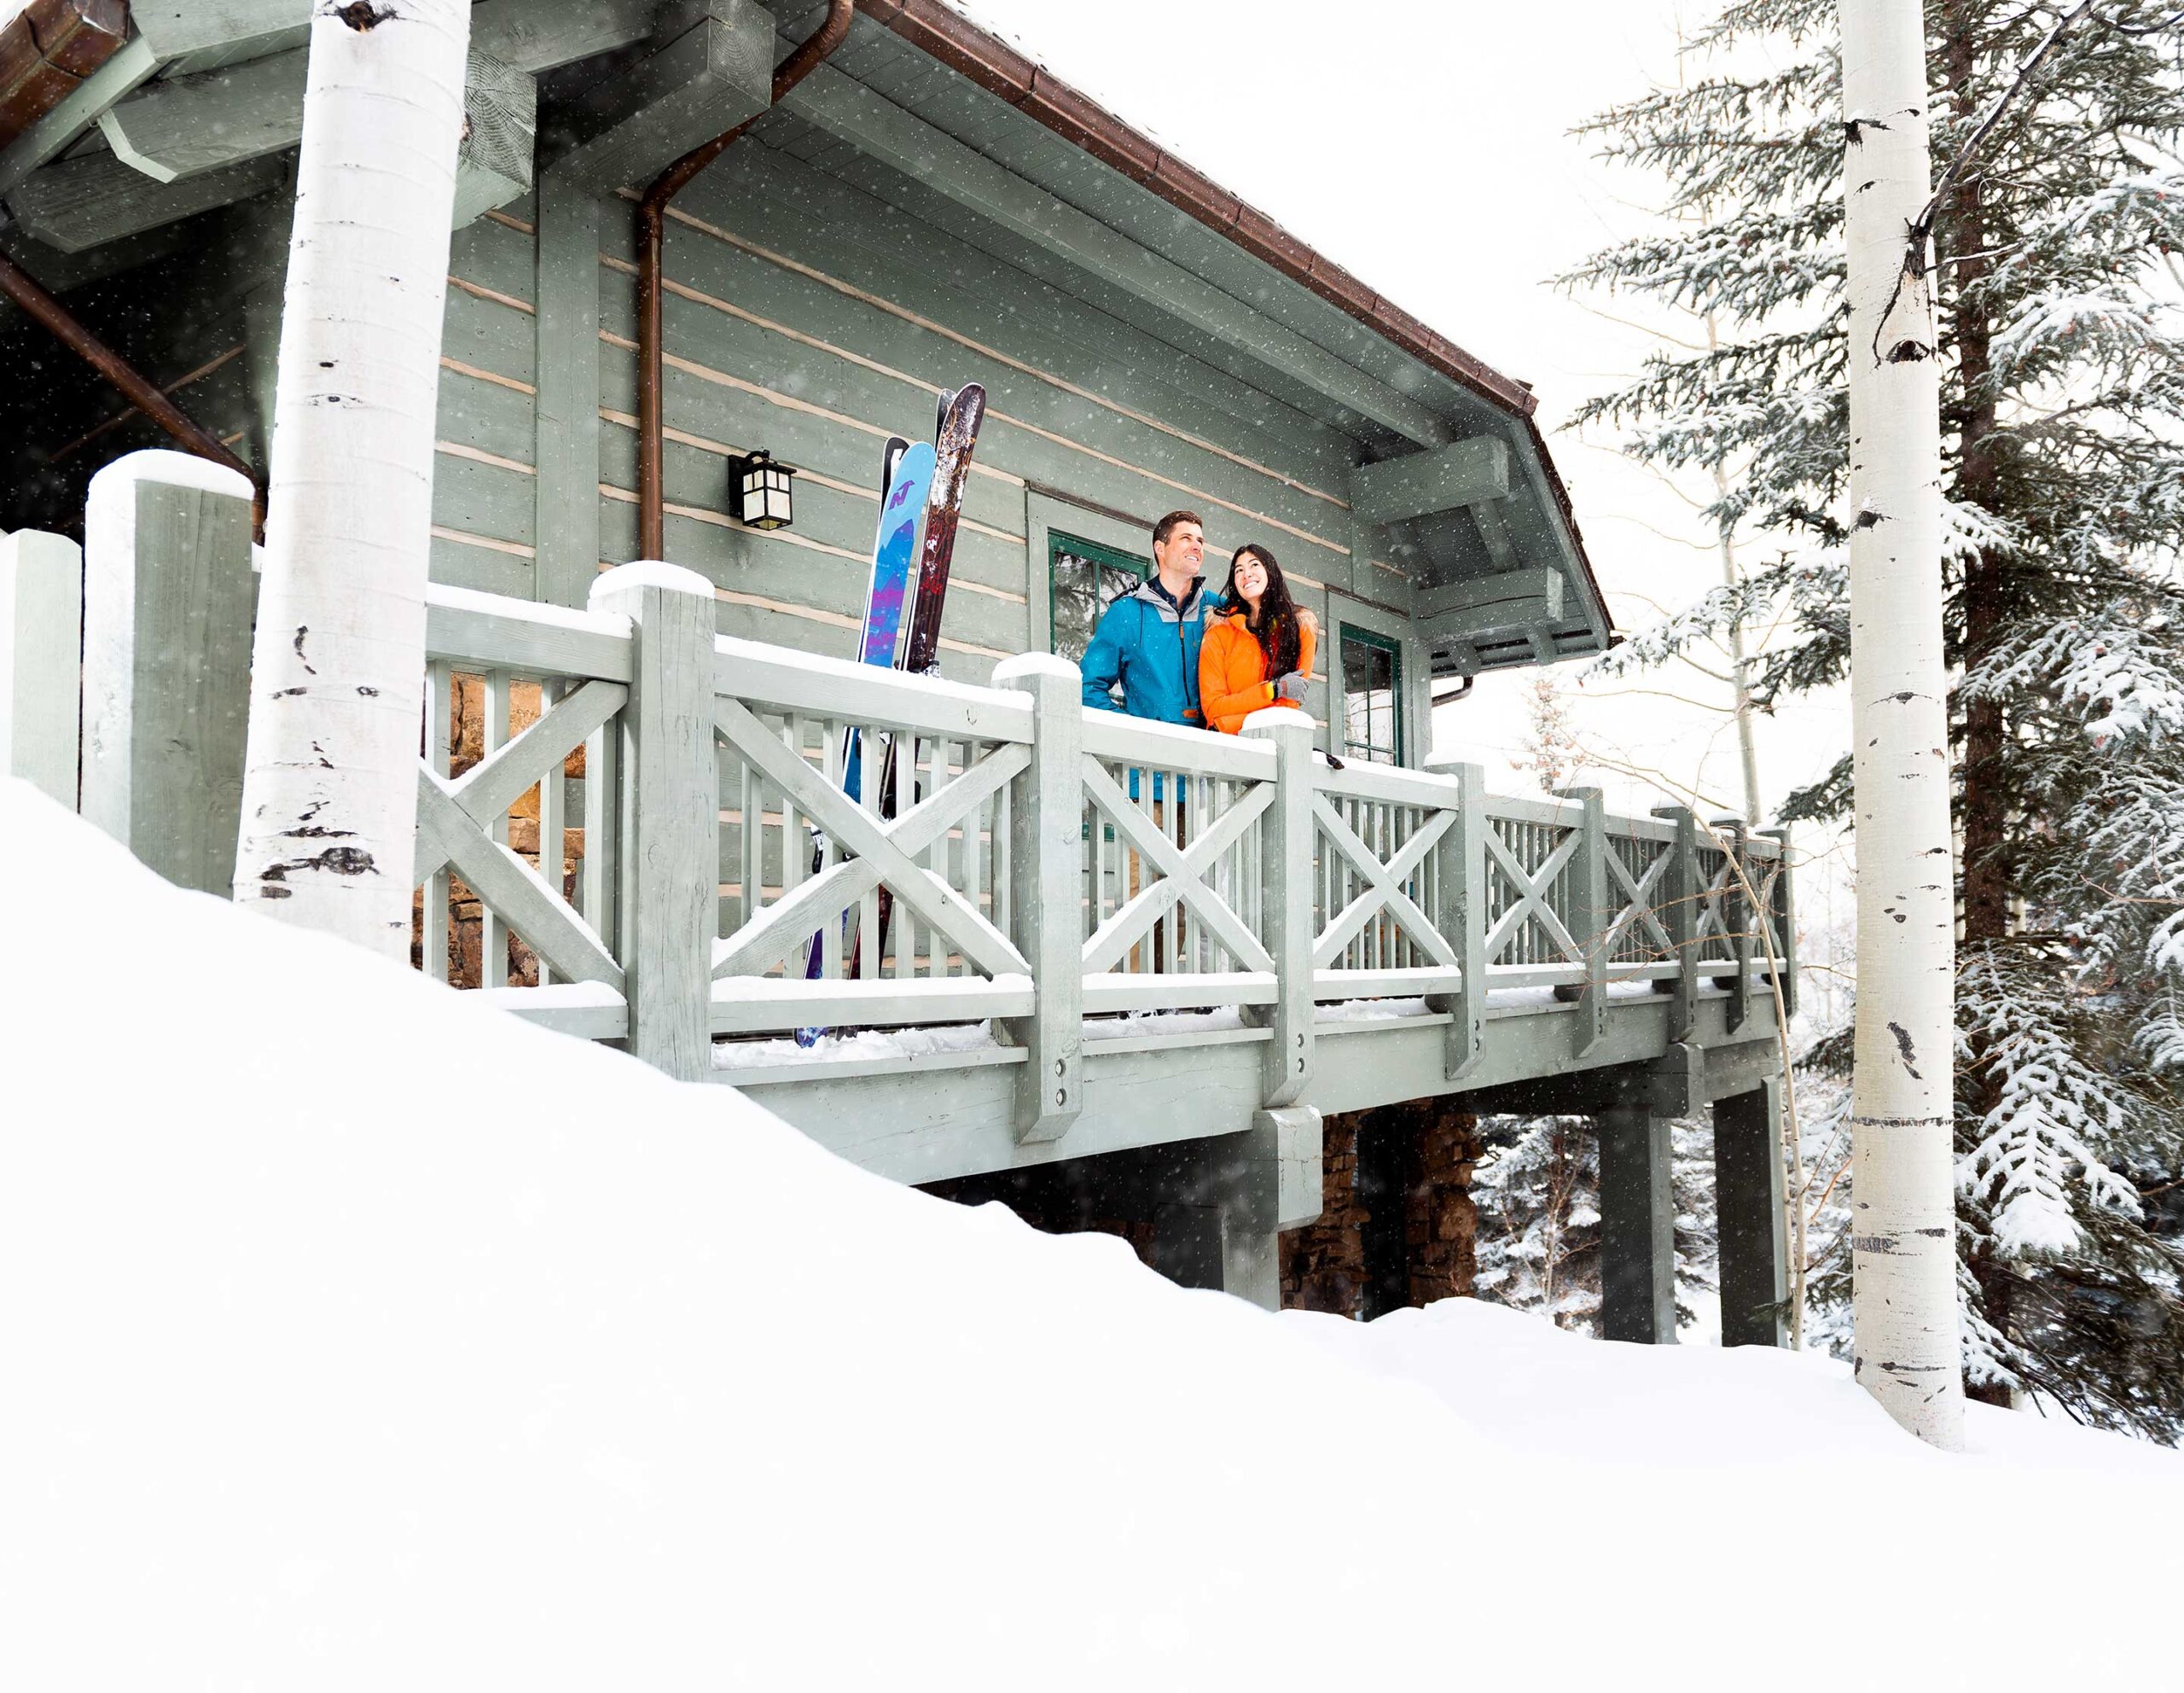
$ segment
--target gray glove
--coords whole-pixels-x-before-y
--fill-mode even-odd
[[[1275,699],[1301,704],[1304,699],[1308,684],[1307,678],[1292,671],[1280,678],[1275,687]]]

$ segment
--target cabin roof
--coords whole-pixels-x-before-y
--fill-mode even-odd
[[[1598,651],[1618,641],[1564,485],[1536,419],[1537,399],[1529,384],[1496,370],[1078,90],[996,33],[938,0],[858,0],[857,12],[1144,189],[1224,241],[1336,308],[1384,342],[1490,407],[1528,451],[1589,606],[1571,608],[1567,622],[1589,624],[1586,640],[1571,630],[1547,650],[1509,638],[1501,654],[1434,650],[1436,672],[1494,668]],[[1393,526],[1397,546],[1421,586],[1439,586],[1433,554],[1446,554],[1445,538],[1430,526]],[[929,121],[942,121],[929,109],[919,113]]]

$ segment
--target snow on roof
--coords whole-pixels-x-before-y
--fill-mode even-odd
[[[2070,1605],[2020,1606],[1995,1627],[1991,1561],[1952,1555],[1968,1521],[2008,1538],[2019,1573],[2098,1545],[2105,1615],[2164,1615],[2177,1588],[2184,1458],[1974,1405],[1972,1457],[1943,1458],[1901,1436],[1835,1364],[1773,1353],[1611,1347],[1467,1301],[1351,1325],[1175,1289],[1107,1236],[1041,1236],[998,1207],[956,1207],[840,1163],[725,1085],[679,1085],[621,1055],[542,1031],[385,961],[163,882],[20,782],[0,783],[0,861],[22,899],[10,917],[0,1167],[1,1685],[27,1688],[1085,1688],[1539,1683],[1835,1688],[1856,1655],[1903,1686],[2164,1685],[2171,1649],[2159,1629],[2089,1626]],[[1807,1571],[1852,1575],[1859,1598],[1818,1636],[1798,1627]]]

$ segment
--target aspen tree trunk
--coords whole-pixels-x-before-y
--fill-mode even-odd
[[[1751,672],[1742,618],[1740,614],[1731,622],[1728,631],[1732,667],[1733,698],[1745,799],[1744,812],[1746,824],[1756,830],[1763,823],[1764,815],[1760,788],[1750,680]],[[1733,591],[1741,585],[1742,576],[1735,558],[1732,523],[1724,519],[1717,522],[1717,545],[1724,586]],[[1718,461],[1711,468],[1718,503],[1727,506],[1731,487],[1723,466]],[[1710,310],[1705,319],[1710,351],[1719,351],[1717,316]]]
[[[468,0],[316,0],[311,20],[304,126],[278,361],[264,564],[257,625],[235,898],[273,916],[344,935],[395,959],[408,957],[438,366],[469,24]]]
[[[1852,722],[1859,865],[1856,928],[1859,970],[1854,1059],[1854,1315],[1857,1378],[1904,1428],[1944,1450],[1961,1447],[1963,1395],[1956,1312],[1953,1163],[1954,910],[1941,568],[1939,389],[1929,238],[1917,225],[1931,191],[1925,48],[1920,0],[1841,0],[1850,335]]]

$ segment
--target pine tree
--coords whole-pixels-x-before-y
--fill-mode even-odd
[[[2172,3],[2105,0],[2064,33],[1937,207],[1950,705],[1960,928],[1956,992],[1959,1219],[1967,1381],[1984,1398],[2030,1389],[2074,1415],[2172,1439],[2184,1428],[2184,1241],[2145,1203],[2184,1174],[2184,600],[2174,573],[2184,522],[2184,17]],[[1711,521],[1769,538],[1774,558],[1630,644],[1636,662],[1780,614],[1795,635],[1754,659],[1759,704],[1844,679],[1849,655],[1843,503],[1848,463],[1839,88],[1833,0],[1733,0],[1690,44],[1699,75],[1606,113],[1588,126],[1611,159],[1665,183],[1663,228],[1605,251],[1565,280],[1716,316],[1719,347],[1653,356],[1637,380],[1582,407],[1577,421],[1618,427],[1631,455],[1670,472],[1722,473]],[[1953,160],[2069,7],[2011,0],[1938,0],[1926,10],[1936,160]],[[1784,818],[1843,818],[1851,800],[1848,751],[1829,778],[1791,798]]]

